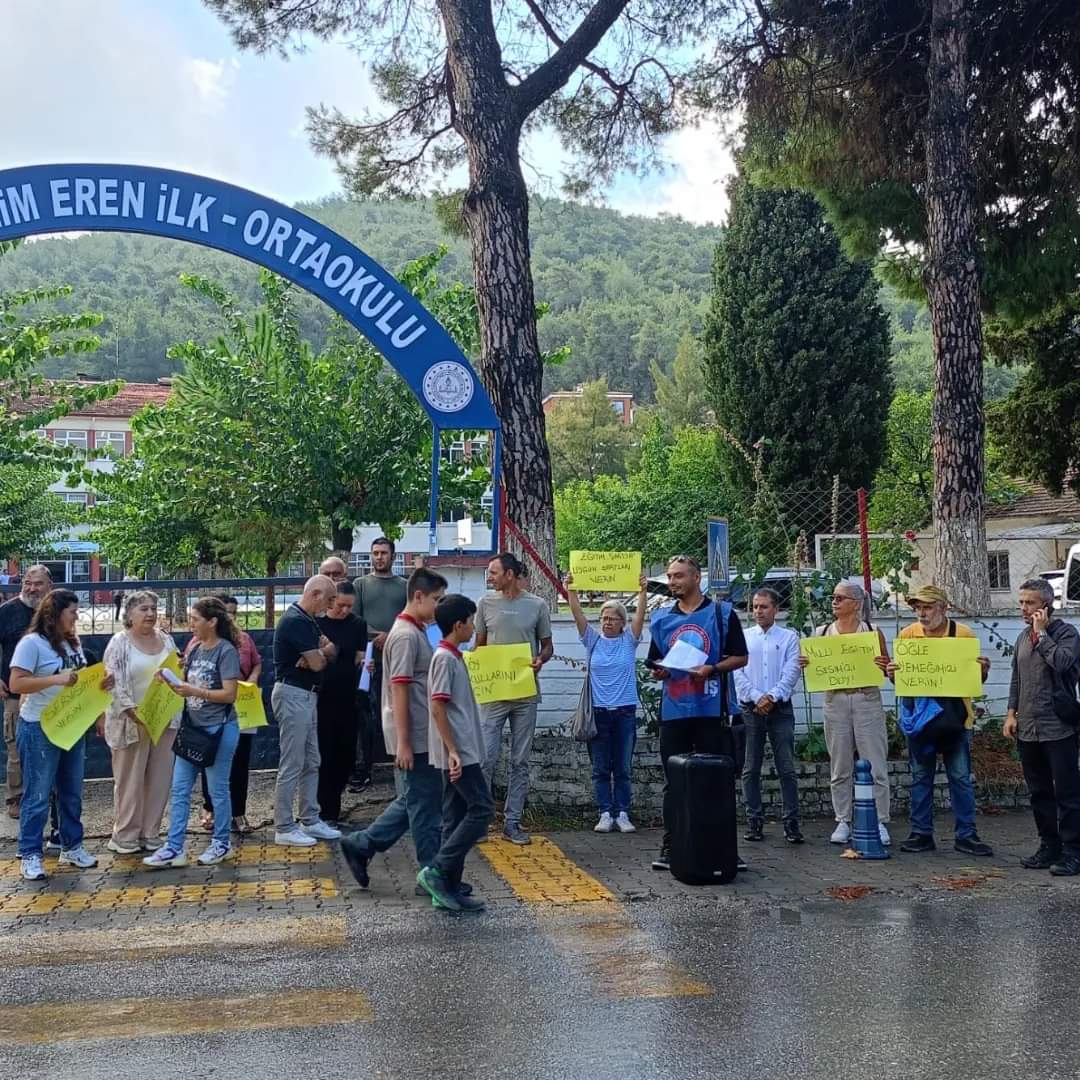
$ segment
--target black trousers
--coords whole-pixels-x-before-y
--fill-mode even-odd
[[[358,725],[356,694],[352,692],[335,696],[325,690],[318,695],[317,718],[317,734],[320,756],[319,776],[317,795],[323,820],[336,821],[341,818],[341,797],[355,763]]]
[[[441,846],[432,863],[442,874],[451,890],[456,890],[461,882],[465,861],[469,851],[486,835],[488,826],[493,819],[495,810],[494,801],[481,764],[471,764],[463,767],[460,780],[450,783],[448,771],[443,771],[443,814]]]
[[[1078,763],[1078,738],[1076,734],[1050,742],[1018,741],[1019,753],[1037,829],[1041,841],[1054,847],[1059,847],[1069,854],[1080,857],[1080,767]]]
[[[660,722],[660,755],[665,774],[665,784],[663,813],[665,824],[664,843],[667,844],[669,837],[667,822],[671,820],[673,808],[669,804],[669,791],[666,779],[668,759],[674,755],[694,753],[708,753],[735,756],[734,737],[726,719],[719,717],[695,717]]]
[[[245,816],[249,781],[249,771],[251,751],[255,738],[254,734],[248,735],[241,733],[231,766],[229,783],[232,817]],[[207,814],[213,811],[205,770],[200,770],[204,809]]]
[[[381,706],[382,662],[376,659],[369,692],[358,692],[359,723],[355,754],[355,766],[352,772],[354,778],[359,779],[370,776],[373,766],[377,762],[389,760],[389,756],[386,752],[382,729]]]

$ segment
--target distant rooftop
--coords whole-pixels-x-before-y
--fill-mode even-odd
[[[130,418],[147,404],[161,405],[167,401],[171,392],[171,381],[162,381],[155,383],[126,382],[118,395],[92,404],[82,409],[76,410],[67,415],[89,417]],[[27,402],[15,402],[15,409],[22,413],[29,412],[48,403],[45,398],[32,396]],[[95,381],[79,380],[79,385],[84,386],[94,385]]]
[[[1045,487],[1036,483],[1019,480],[1014,481],[1021,494],[1009,504],[988,507],[986,513],[987,519],[999,519],[1023,517],[1049,517],[1061,522],[1080,522],[1080,499],[1067,487],[1060,496],[1055,496]]]

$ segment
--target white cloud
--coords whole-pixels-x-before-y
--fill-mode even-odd
[[[230,65],[225,59],[216,62],[197,58],[185,59],[182,65],[183,74],[189,79],[200,102],[207,113],[220,113],[223,109],[238,66],[234,63]]]

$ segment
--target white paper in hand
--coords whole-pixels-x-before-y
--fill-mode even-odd
[[[371,672],[368,665],[371,663],[373,656],[373,644],[369,641],[365,651],[363,664],[360,676],[358,690],[369,693],[371,685]]]
[[[181,685],[182,680],[171,670],[167,668],[161,668],[160,671],[163,679],[173,687],[177,687]]]
[[[708,663],[708,655],[682,638],[678,638],[666,656],[657,665],[668,670],[681,671],[688,671]]]

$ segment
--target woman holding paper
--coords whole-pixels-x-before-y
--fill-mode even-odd
[[[43,599],[34,613],[26,635],[20,639],[11,656],[10,691],[20,696],[20,712],[16,739],[25,786],[20,806],[18,853],[21,861],[21,876],[27,880],[44,880],[46,876],[42,863],[43,835],[48,818],[50,791],[56,789],[61,847],[59,862],[86,869],[97,865],[97,860],[83,847],[82,802],[86,738],[80,737],[68,751],[52,743],[43,730],[42,713],[63,690],[78,683],[77,672],[88,664],[76,631],[79,597],[67,589],[53,589]],[[102,690],[110,689],[107,678],[102,684]]]
[[[114,635],[105,650],[104,665],[115,681],[114,697],[98,729],[111,751],[114,786],[114,826],[107,847],[120,855],[156,850],[169,789],[173,758],[172,749],[183,703],[176,699],[174,714],[156,741],[141,721],[138,710],[153,683],[154,676],[164,663],[179,654],[172,636],[157,627],[159,598],[153,591],[141,590],[126,594],[123,612],[124,629]]]
[[[573,585],[573,574],[565,578],[571,612],[588,658],[587,674],[597,734],[588,744],[592,767],[592,778],[599,816],[595,832],[611,832],[614,827],[625,833],[636,831],[630,819],[632,755],[636,738],[638,698],[636,670],[636,650],[642,634],[646,609],[647,579],[642,573],[632,625],[627,629],[627,609],[616,600],[608,600],[600,609],[599,632],[588,623]]]
[[[879,682],[877,686],[826,691],[824,705],[824,732],[830,760],[831,797],[837,825],[830,838],[832,843],[843,844],[849,841],[851,830],[854,752],[871,763],[881,842],[885,845],[892,843],[887,827],[890,815],[890,792],[887,765],[887,732]],[[874,633],[869,618],[867,594],[860,585],[842,580],[834,588],[832,599],[833,622],[816,630],[816,636]],[[884,674],[890,660],[885,636],[877,629],[879,652],[874,659],[875,664]],[[805,655],[800,658],[800,666],[805,669],[810,661]]]

